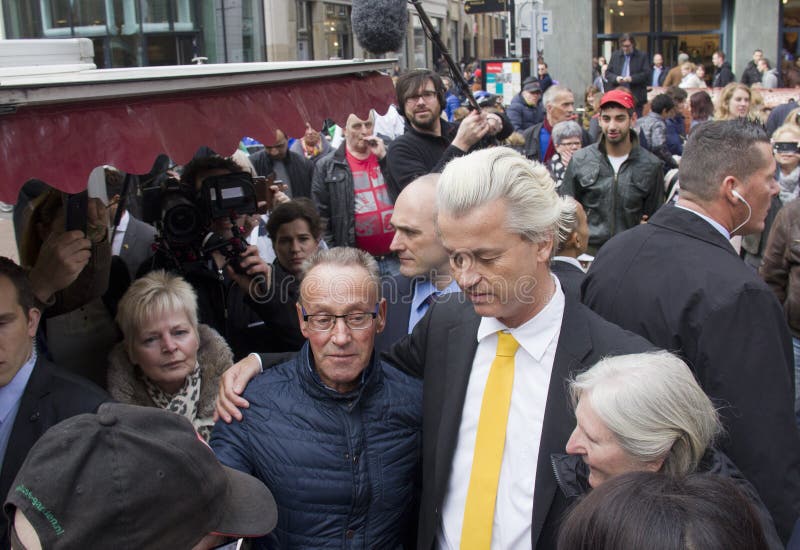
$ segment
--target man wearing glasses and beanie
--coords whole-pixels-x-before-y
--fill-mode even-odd
[[[422,395],[421,381],[388,367],[374,354],[374,337],[385,327],[386,303],[381,297],[377,264],[369,254],[355,248],[335,248],[318,252],[308,260],[297,307],[301,330],[308,341],[291,360],[262,372],[247,388],[243,396],[249,403],[241,422],[216,425],[210,443],[221,463],[260,478],[272,491],[278,506],[278,526],[268,537],[257,541],[256,547],[322,547],[337,539],[352,547],[395,548],[414,537],[416,475],[420,458]]]

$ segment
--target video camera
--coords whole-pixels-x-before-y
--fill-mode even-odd
[[[239,256],[247,247],[246,239],[235,221],[240,215],[251,215],[257,212],[257,203],[255,189],[250,175],[246,171],[206,177],[203,181],[199,190],[174,178],[167,178],[162,183],[142,189],[142,216],[144,221],[155,226],[159,232],[156,242],[157,251],[169,260],[180,271],[209,257],[211,252],[218,251],[224,255],[235,271],[240,272]],[[214,221],[230,218],[232,237],[227,239],[215,234],[210,230]]]

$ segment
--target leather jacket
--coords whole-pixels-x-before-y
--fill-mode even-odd
[[[598,143],[575,152],[568,166],[559,194],[573,196],[586,210],[589,228],[589,245],[596,250],[615,235],[639,224],[643,215],[651,216],[664,202],[663,172],[661,160],[640,147],[637,135],[632,130],[629,135],[634,146],[616,174],[607,156],[604,135]]]

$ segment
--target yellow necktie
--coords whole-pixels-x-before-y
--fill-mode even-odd
[[[519,344],[510,333],[499,332],[496,356],[491,366],[484,392],[477,431],[472,468],[466,501],[461,537],[461,550],[485,550],[491,547],[493,521],[498,483],[503,455],[507,423],[514,377],[514,356]]]

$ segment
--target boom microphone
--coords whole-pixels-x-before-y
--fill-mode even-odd
[[[397,51],[401,49],[405,38],[408,18],[406,2],[402,0],[352,0],[352,12],[351,19],[353,31],[360,45],[367,51],[376,55]]]

